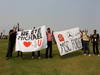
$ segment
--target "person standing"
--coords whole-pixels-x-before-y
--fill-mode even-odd
[[[38,59],[41,59],[40,55],[40,51],[37,51],[37,55]],[[36,58],[35,57],[35,52],[32,52],[32,59]],[[34,26],[33,28],[32,35],[33,33],[34,35],[36,30]]]
[[[9,40],[7,52],[7,56],[6,54],[7,59],[11,58],[12,56],[13,50],[15,45],[16,39],[16,32],[17,34],[16,29],[14,26],[13,29],[10,30],[9,35]]]
[[[1,39],[2,39],[3,33],[1,31],[0,38]]]
[[[92,36],[93,50],[93,53],[99,56],[100,56],[99,53],[98,45],[99,41],[99,35],[96,30],[94,30],[94,34]]]
[[[83,47],[84,55],[87,55],[92,56],[90,54],[89,45],[89,41],[90,39],[88,35],[88,31],[83,31]]]
[[[19,51],[17,53],[17,57],[19,57],[19,56],[23,57],[23,52]],[[20,26],[18,22],[17,24],[17,31],[22,31],[20,28]]]
[[[47,34],[46,32],[47,36],[47,44],[46,53],[45,57],[47,58],[49,58],[47,57],[52,58],[52,35],[53,35],[50,28],[47,28]]]

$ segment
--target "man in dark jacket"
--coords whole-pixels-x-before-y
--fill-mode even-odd
[[[93,53],[98,55],[99,56],[100,56],[99,53],[98,45],[99,41],[99,33],[98,35],[96,30],[94,30],[94,34],[92,36],[93,48]]]
[[[10,30],[9,35],[9,40],[7,52],[7,56],[6,54],[7,59],[11,58],[12,57],[12,53],[15,45],[16,40],[16,36],[17,32],[16,33],[16,28],[14,26],[14,28]]]

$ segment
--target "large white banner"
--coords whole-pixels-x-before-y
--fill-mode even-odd
[[[81,41],[79,28],[75,28],[71,29],[63,31],[58,32],[54,32],[55,39],[57,43],[59,51],[61,56],[69,53],[74,51],[79,50],[82,48],[82,44]]]
[[[47,48],[47,40],[46,31],[46,27],[44,26],[40,26],[42,27],[35,28],[31,30],[26,30],[17,32],[16,43],[16,51],[29,52],[41,50],[43,48]]]

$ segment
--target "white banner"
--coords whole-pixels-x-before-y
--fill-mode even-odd
[[[63,31],[58,32],[54,32],[55,39],[57,43],[59,51],[61,56],[69,53],[74,51],[82,49],[82,45],[81,41],[79,28],[74,28],[72,29],[71,29]]]
[[[46,27],[44,26],[40,26],[42,27],[35,28],[32,30],[26,30],[17,32],[16,43],[16,51],[28,52],[37,51],[41,50],[43,48],[47,48],[47,40],[46,31]]]

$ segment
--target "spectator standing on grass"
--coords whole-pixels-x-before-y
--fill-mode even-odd
[[[83,47],[84,55],[88,55],[91,56],[90,53],[89,47],[89,43],[90,37],[89,39],[88,31],[83,31]]]
[[[9,35],[9,40],[7,52],[7,56],[6,54],[7,59],[11,58],[12,56],[13,50],[15,45],[16,39],[16,28],[14,26],[13,29],[10,30]]]
[[[2,37],[3,33],[1,31],[0,35],[0,39],[2,39]]]
[[[47,28],[47,34],[46,32],[47,38],[47,45],[45,57],[47,58],[49,58],[47,57],[52,58],[52,36],[53,36],[52,32],[50,28]]]
[[[96,55],[100,56],[99,53],[98,45],[99,41],[99,35],[96,30],[94,30],[94,34],[92,36],[93,50],[94,55]]]

